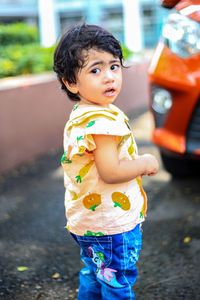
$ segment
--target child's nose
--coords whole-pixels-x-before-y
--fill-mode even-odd
[[[104,75],[104,81],[107,82],[112,82],[114,79],[114,75],[112,71],[111,70],[107,70]]]

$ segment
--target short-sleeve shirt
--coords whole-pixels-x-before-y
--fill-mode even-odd
[[[99,175],[95,164],[93,151],[95,150],[96,146],[92,135],[111,135],[117,137],[117,148],[119,160],[134,160],[137,154],[137,146],[132,133],[128,122],[128,118],[120,109],[113,105],[106,107],[91,104],[76,104],[73,109],[64,130],[64,152],[61,161],[64,171],[64,184],[66,189],[65,196],[65,204],[67,223],[67,229],[72,233],[83,236],[98,236],[116,234],[128,231],[132,229],[139,223],[143,222],[146,214],[146,204],[147,200],[146,195],[142,187],[141,176],[127,182],[113,184],[109,184],[103,181]]]

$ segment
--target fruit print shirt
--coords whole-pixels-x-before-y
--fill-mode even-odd
[[[64,129],[64,152],[61,161],[64,171],[64,184],[66,189],[65,196],[65,205],[68,230],[75,234],[83,236],[96,236],[116,234],[128,231],[132,229],[139,223],[144,221],[146,210],[146,195],[142,187],[140,177],[124,183],[114,184],[107,184],[100,178],[95,165],[93,151],[96,147],[92,134],[112,135],[117,137],[118,141],[118,154],[120,160],[133,160],[137,152],[137,147],[129,126],[127,116],[113,104],[105,108],[98,105],[88,104],[76,104]]]

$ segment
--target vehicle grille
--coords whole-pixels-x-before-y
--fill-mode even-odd
[[[187,143],[186,148],[187,146],[187,152],[190,153],[194,152],[195,150],[200,149],[200,98],[196,106],[189,124],[187,135]]]

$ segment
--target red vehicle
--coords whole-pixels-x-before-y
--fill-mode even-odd
[[[200,174],[200,77],[200,0],[183,0],[179,1],[175,0],[162,1],[162,5],[168,8],[172,8],[168,17],[168,19],[163,27],[162,36],[157,46],[149,67],[149,77],[151,92],[151,107],[155,123],[152,140],[159,147],[163,163],[167,171],[174,175],[190,175],[194,173]]]

